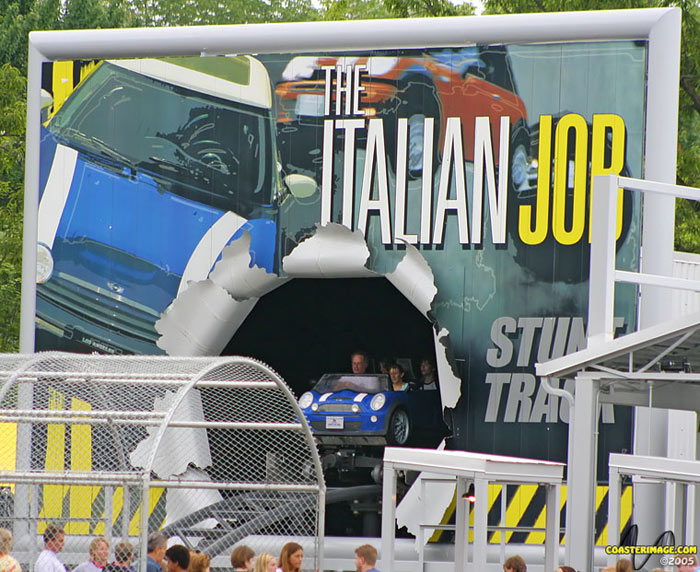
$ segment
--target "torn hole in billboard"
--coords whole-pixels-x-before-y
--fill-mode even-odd
[[[251,257],[249,252],[251,237],[246,230],[242,236],[223,249],[221,257],[207,279],[189,283],[177,296],[154,325],[161,336],[156,344],[170,356],[191,356],[220,355],[228,341],[247,317],[261,296],[283,284],[286,280],[257,266],[250,267]]]
[[[261,297],[293,278],[363,278],[384,276],[432,325],[439,388],[443,410],[456,407],[461,395],[461,381],[456,371],[451,353],[448,330],[435,322],[431,309],[438,292],[430,265],[417,248],[409,244],[405,244],[405,253],[391,273],[378,273],[367,267],[371,264],[370,249],[362,233],[334,223],[317,225],[315,233],[303,241],[282,259],[283,278],[251,264],[250,235],[246,232],[223,250],[222,256],[206,280],[191,283],[176,298],[155,325],[161,335],[157,345],[171,355],[219,355]],[[418,492],[408,493],[400,505],[405,525],[411,530],[417,529],[420,511],[414,510],[420,501]],[[454,492],[454,484],[435,492],[432,510],[442,514],[448,509]],[[420,487],[420,477],[410,490],[417,491]]]

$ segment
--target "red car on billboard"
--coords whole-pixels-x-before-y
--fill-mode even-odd
[[[320,172],[322,157],[322,139],[320,131],[324,117],[324,101],[327,75],[324,66],[364,66],[361,78],[360,107],[366,117],[385,118],[386,149],[391,165],[396,146],[396,119],[408,117],[409,131],[408,169],[411,176],[420,176],[422,168],[423,118],[435,118],[435,160],[440,158],[447,117],[459,117],[462,124],[465,160],[473,162],[475,117],[489,117],[495,147],[500,136],[500,117],[509,116],[511,128],[510,163],[512,187],[517,188],[526,181],[530,145],[525,104],[518,95],[507,51],[504,46],[467,46],[467,47],[426,50],[419,57],[414,52],[397,52],[355,56],[298,56],[289,61],[275,90],[277,107],[278,137],[283,169]],[[336,88],[331,91],[334,102]]]

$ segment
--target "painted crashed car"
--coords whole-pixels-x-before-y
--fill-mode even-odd
[[[377,55],[353,57],[319,56],[299,56],[289,61],[275,90],[277,107],[278,139],[284,169],[295,168],[318,173],[322,159],[320,130],[324,118],[325,66],[363,65],[366,69],[362,74],[361,108],[366,117],[384,118],[391,124],[385,128],[387,153],[392,160],[396,149],[396,128],[394,124],[398,118],[408,118],[408,171],[411,176],[419,176],[422,171],[423,119],[427,117],[435,117],[435,160],[440,158],[447,117],[459,117],[462,124],[465,160],[472,161],[474,156],[473,138],[476,117],[490,117],[493,141],[499,141],[500,117],[509,116],[511,128],[511,176],[515,187],[524,182],[528,163],[530,143],[525,105],[517,93],[507,52],[504,46],[469,46],[460,48],[427,50],[420,55]],[[308,142],[305,146],[298,145],[301,138]],[[335,88],[330,98],[335,102]]]
[[[248,230],[251,236],[251,263],[273,271],[279,184],[270,80],[260,61],[247,57],[141,59],[103,61],[77,88],[42,130],[37,283],[37,350],[43,347],[109,353],[157,353],[155,322],[189,281],[205,279],[225,246]]]
[[[311,391],[304,393],[299,400],[299,404],[308,421],[317,440],[323,445],[406,445],[434,437],[440,438],[444,433],[439,390],[393,391],[387,374],[324,374]]]

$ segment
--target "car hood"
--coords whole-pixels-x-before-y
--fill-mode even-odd
[[[39,216],[39,241],[51,249],[54,260],[54,276],[64,274],[99,288],[103,288],[160,311],[170,303],[194,254],[210,258],[205,261],[207,275],[220,250],[202,248],[218,222],[218,236],[224,236],[224,244],[242,233],[243,229],[261,226],[266,235],[265,242],[270,242],[270,234],[274,237],[274,220],[248,221],[242,217],[185,198],[168,191],[154,178],[137,170],[116,167],[60,144],[48,140],[41,150],[53,154],[52,166],[45,173]],[[251,245],[251,250],[263,254],[265,249]],[[204,279],[206,275],[192,278]]]

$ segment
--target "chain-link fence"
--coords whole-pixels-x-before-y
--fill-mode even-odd
[[[262,363],[244,357],[188,358],[105,356],[48,353],[22,356],[0,354],[0,488],[0,520],[14,531],[16,556],[24,565],[32,565],[43,546],[41,534],[49,522],[61,524],[67,533],[63,559],[68,564],[86,560],[89,540],[98,534],[113,542],[126,538],[144,548],[148,533],[161,529],[189,547],[211,555],[214,567],[230,567],[229,556],[236,543],[248,543],[257,552],[273,549],[284,536],[302,543],[305,549],[304,569],[316,569],[322,561],[325,487],[314,440],[290,390],[276,373]],[[267,548],[265,537],[276,538]]]

